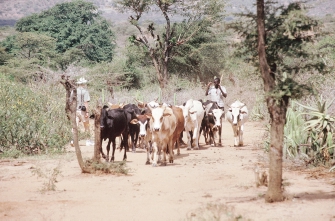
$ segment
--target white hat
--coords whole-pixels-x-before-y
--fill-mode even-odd
[[[83,77],[79,79],[76,83],[78,84],[82,84],[87,83],[87,80]]]

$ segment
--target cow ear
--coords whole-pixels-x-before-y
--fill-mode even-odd
[[[125,103],[120,103],[119,106],[121,108],[123,108],[125,105]]]
[[[242,111],[240,110],[241,115],[242,114],[246,114],[247,112],[246,111]]]
[[[134,119],[129,122],[132,124],[137,124],[138,122],[138,120],[136,119]]]
[[[127,111],[127,112],[132,114],[133,112],[134,114],[134,110],[132,109],[128,110]]]
[[[151,113],[148,113],[144,115],[148,118],[146,119],[150,119],[152,115]]]
[[[229,112],[232,112],[232,108],[229,108]]]
[[[208,113],[208,115],[212,116],[214,114],[212,113]]]

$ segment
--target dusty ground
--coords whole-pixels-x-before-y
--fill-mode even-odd
[[[335,220],[335,174],[330,174],[323,168],[308,169],[286,162],[283,171],[285,190],[288,199],[284,202],[272,204],[265,203],[264,198],[267,188],[255,186],[254,169],[256,165],[263,170],[267,168],[267,156],[260,148],[263,133],[262,124],[255,122],[247,122],[245,126],[244,147],[233,147],[233,136],[229,123],[224,122],[223,147],[212,147],[207,145],[201,140],[201,149],[189,151],[185,148],[181,148],[181,155],[175,157],[175,163],[157,167],[145,165],[146,153],[140,148],[137,153],[128,152],[127,166],[133,171],[127,176],[81,174],[73,148],[69,147],[66,155],[49,158],[44,157],[15,160],[0,160],[0,220],[173,220],[269,220]],[[56,187],[56,191],[43,191],[45,184],[50,179],[52,171],[58,171]],[[89,158],[93,156],[93,146],[81,146],[83,156]],[[32,172],[38,170],[47,177],[39,177]],[[116,161],[122,161],[122,153],[117,152]]]

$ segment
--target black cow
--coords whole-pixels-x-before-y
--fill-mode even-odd
[[[123,108],[127,117],[128,127],[129,128],[127,137],[123,141],[128,143],[128,139],[130,136],[132,148],[132,152],[136,152],[136,147],[139,135],[140,127],[140,126],[138,123],[138,121],[137,116],[141,114],[141,110],[139,109],[137,105],[133,104],[128,104],[123,107]],[[128,152],[129,150],[129,146],[127,150]]]
[[[128,126],[127,117],[124,110],[120,108],[114,109],[109,109],[107,105],[102,108],[101,115],[101,126],[101,142],[100,151],[102,155],[103,158],[107,160],[107,163],[109,160],[110,143],[113,142],[113,149],[112,156],[110,160],[112,163],[114,160],[114,155],[116,147],[115,138],[122,135],[123,139],[127,138],[128,134]],[[102,146],[102,141],[107,139],[108,137],[108,143],[106,148],[107,150],[107,156],[103,153]],[[123,160],[127,159],[126,153],[128,147],[129,150],[128,144],[127,142],[123,142],[125,147]]]
[[[203,136],[204,134],[206,144],[216,145],[215,139],[214,136],[214,132],[218,132],[219,134],[219,143],[221,146],[221,124],[219,127],[216,122],[217,121],[221,121],[222,116],[224,115],[219,116],[215,116],[213,112],[213,110],[218,109],[220,109],[217,103],[212,101],[208,100],[204,103],[202,100],[198,100],[201,101],[205,110],[205,115],[202,122],[200,131],[200,135],[203,130]],[[216,118],[220,118],[221,119],[216,119]]]

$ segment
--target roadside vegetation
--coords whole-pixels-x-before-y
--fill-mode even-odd
[[[23,154],[61,153],[72,138],[71,127],[65,113],[66,94],[60,82],[62,74],[68,76],[73,80],[83,76],[89,80],[88,86],[91,93],[91,105],[95,106],[99,103],[133,103],[135,99],[149,101],[157,98],[161,101],[179,105],[190,98],[206,100],[204,87],[217,75],[229,93],[225,103],[230,104],[237,99],[247,104],[253,120],[269,122],[269,117],[262,80],[259,74],[257,56],[255,15],[250,12],[239,13],[232,21],[219,22],[214,19],[210,21],[201,21],[201,13],[191,26],[185,21],[174,22],[172,26],[174,32],[165,43],[172,43],[173,47],[169,63],[165,64],[169,74],[164,80],[164,88],[163,92],[154,61],[147,48],[140,44],[142,39],[137,37],[139,29],[132,26],[137,25],[146,31],[149,26],[164,41],[165,24],[153,21],[135,19],[130,23],[115,24],[101,16],[94,4],[82,1],[61,3],[48,10],[24,17],[17,22],[14,28],[1,28],[0,55],[0,118],[0,157],[19,157]],[[273,97],[289,96],[291,100],[288,107],[284,132],[284,157],[289,158],[301,159],[308,165],[325,165],[334,171],[335,157],[335,145],[334,128],[335,106],[333,102],[335,83],[335,19],[331,16],[316,18],[308,17],[303,7],[297,5],[281,6],[268,5],[266,9],[271,16],[267,17],[270,63],[277,76],[276,88],[272,92]],[[227,16],[213,7],[206,8],[220,14],[220,18]],[[178,36],[184,36],[186,40],[182,43],[178,42]],[[269,142],[264,142],[264,151],[269,150]],[[156,54],[162,53],[162,48],[155,46]],[[206,0],[213,5],[223,2]],[[121,168],[122,173],[127,173],[127,169]],[[97,168],[106,168],[96,164]],[[127,1],[121,1],[126,5]]]

